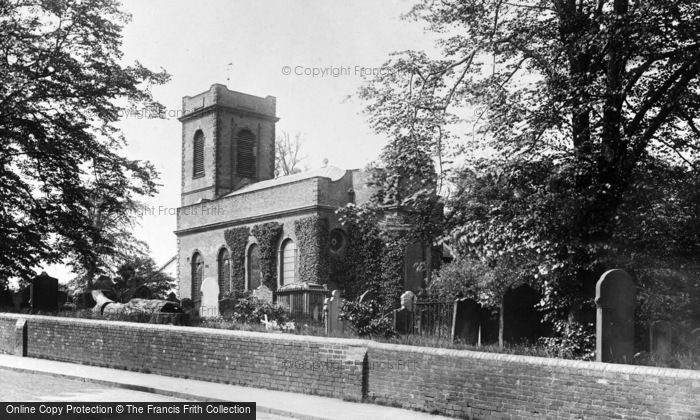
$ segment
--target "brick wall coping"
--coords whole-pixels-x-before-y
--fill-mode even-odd
[[[415,346],[368,341],[368,347],[385,350],[424,354],[469,359],[479,359],[487,361],[493,361],[524,364],[555,368],[576,369],[594,372],[602,372],[624,374],[646,375],[682,379],[695,379],[700,380],[700,371],[696,370],[679,369],[633,365],[606,363],[587,361],[552,358],[477,351]]]
[[[76,325],[98,325],[110,327],[125,327],[142,330],[153,330],[168,331],[192,334],[210,335],[218,335],[230,337],[243,337],[273,341],[282,341],[301,342],[321,344],[330,344],[367,347],[369,340],[355,339],[348,339],[301,335],[287,333],[261,332],[195,327],[166,325],[119,321],[39,315],[8,313],[0,313],[0,319],[27,319],[30,323],[32,319],[41,320],[48,320],[60,323]]]
[[[628,374],[683,379],[700,380],[700,371],[692,370],[583,361],[475,351],[469,350],[437,348],[384,343],[363,339],[357,339],[311,336],[282,333],[269,333],[208,328],[151,324],[117,321],[8,313],[0,313],[0,319],[28,319],[49,320],[62,323],[112,326],[116,327],[120,326],[144,330],[156,330],[208,335],[212,334],[230,337],[246,337],[274,341],[287,341],[334,345],[358,346],[383,350],[394,351],[398,353],[413,353],[423,355],[429,355],[499,362],[515,363],[554,368],[575,369],[592,373]]]

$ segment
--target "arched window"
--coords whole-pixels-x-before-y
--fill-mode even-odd
[[[228,251],[225,247],[219,252],[218,261],[218,280],[220,295],[219,293],[219,298],[220,298],[231,289],[230,284],[230,275],[231,271],[230,260],[230,256]]]
[[[204,136],[202,130],[197,130],[194,136],[193,145],[193,176],[200,176],[204,174]]]
[[[238,133],[237,146],[237,169],[238,175],[243,177],[254,178],[256,174],[256,138],[250,130],[243,130]]]
[[[281,269],[280,272],[280,286],[290,284],[296,281],[295,273],[296,263],[296,244],[290,239],[286,239],[282,244],[280,252]]]
[[[261,285],[260,255],[259,246],[256,244],[252,244],[249,249],[248,254],[248,289],[253,290]]]
[[[203,272],[204,266],[203,259],[199,253],[195,253],[192,258],[191,289],[191,299],[195,302],[199,302],[201,299],[201,288],[203,276]]]

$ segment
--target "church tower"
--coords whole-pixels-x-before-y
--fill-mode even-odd
[[[276,98],[271,96],[264,98],[229,90],[226,86],[214,83],[209,90],[192,97],[184,96],[182,115],[179,119],[182,124],[181,206],[185,206],[208,200],[214,200],[248,184],[273,178],[274,173],[276,108]]]

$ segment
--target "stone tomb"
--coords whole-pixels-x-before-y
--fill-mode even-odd
[[[204,278],[201,288],[201,295],[200,316],[205,317],[219,317],[219,287],[217,279],[210,277]]]
[[[634,352],[634,323],[635,295],[636,289],[632,279],[624,270],[614,269],[604,273],[596,284],[596,296],[595,301],[597,308],[596,339],[596,360],[600,362],[625,363],[632,363]]]

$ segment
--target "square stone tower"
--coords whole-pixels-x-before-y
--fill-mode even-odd
[[[273,178],[274,174],[276,110],[276,97],[268,96],[264,98],[229,90],[225,85],[213,84],[209,90],[192,97],[184,96],[182,115],[179,119],[182,124],[181,206],[185,206],[203,201],[214,200],[248,184]]]

